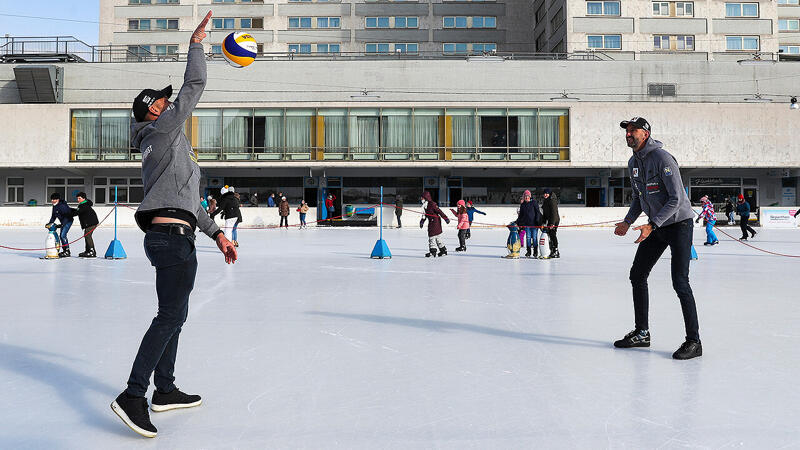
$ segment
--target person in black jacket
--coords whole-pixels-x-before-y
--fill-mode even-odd
[[[523,203],[520,205],[518,217],[516,223],[519,227],[525,229],[525,244],[527,248],[526,257],[538,257],[538,247],[536,243],[538,239],[538,227],[542,222],[542,217],[537,204],[532,198],[530,190],[526,190],[523,194]]]
[[[87,198],[86,192],[79,192],[76,197],[79,203],[77,209],[72,209],[73,217],[77,215],[79,219],[80,225],[84,232],[85,250],[77,256],[81,257],[96,257],[96,252],[92,236],[93,232],[99,224],[98,217],[92,207],[93,202]]]
[[[234,234],[237,231],[235,227],[239,224],[241,215],[239,201],[235,196],[235,191],[231,188],[225,187],[221,189],[221,195],[218,207],[210,216],[213,220],[218,213],[226,221],[223,229],[225,234],[234,245],[238,246]]]
[[[397,220],[397,228],[401,228],[401,218],[403,210],[403,203],[401,195],[396,197],[395,206],[395,213]]]
[[[546,226],[546,232],[548,232],[550,252],[549,258],[559,258],[560,254],[558,248],[557,230],[560,220],[557,200],[552,194],[551,189],[545,188],[543,194],[544,199],[543,206],[544,225]]]
[[[72,210],[64,199],[62,199],[60,193],[53,193],[50,198],[53,205],[51,218],[45,228],[50,228],[57,218],[61,224],[60,240],[61,242],[61,252],[59,253],[59,257],[69,257],[70,253],[68,237],[68,232],[73,222]]]

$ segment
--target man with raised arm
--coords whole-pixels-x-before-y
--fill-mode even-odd
[[[142,340],[131,371],[127,388],[111,404],[112,410],[134,431],[146,437],[156,437],[157,430],[150,421],[146,396],[152,373],[156,389],[152,396],[151,409],[158,412],[201,405],[201,396],[184,394],[174,384],[174,369],[180,332],[188,313],[188,300],[193,287],[197,268],[194,230],[198,228],[214,240],[228,263],[236,262],[237,253],[232,243],[225,237],[200,204],[199,193],[200,171],[192,148],[184,133],[184,122],[189,119],[203,92],[206,82],[206,62],[201,42],[206,37],[205,28],[213,13],[209,12],[191,36],[183,85],[174,102],[169,101],[172,91],[171,85],[161,90],[144,89],[134,100],[132,109],[135,120],[131,127],[132,145],[141,151],[144,198],[135,214],[136,223],[145,232],[144,243],[145,254],[156,270],[156,290],[158,298],[158,312]]]

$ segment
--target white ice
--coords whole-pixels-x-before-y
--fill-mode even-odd
[[[179,349],[175,382],[182,390],[203,395],[202,407],[150,415],[160,434],[151,441],[132,432],[113,413],[108,405],[124,388],[138,344],[156,310],[154,271],[142,253],[142,233],[131,228],[119,232],[128,260],[40,260],[41,252],[0,251],[2,298],[0,321],[0,448],[136,449],[259,448],[477,449],[496,448],[800,448],[800,344],[798,290],[800,260],[764,255],[721,235],[721,245],[704,248],[701,229],[694,236],[700,260],[691,263],[691,279],[698,306],[705,355],[692,361],[673,361],[670,356],[685,338],[680,308],[670,283],[668,253],[652,272],[650,322],[654,345],[649,349],[617,350],[610,344],[634,327],[628,273],[635,249],[634,236],[614,237],[611,229],[561,229],[561,260],[504,260],[506,230],[475,229],[466,254],[457,254],[455,230],[446,232],[449,256],[427,260],[425,232],[415,227],[384,232],[394,258],[380,261],[367,258],[376,240],[376,229],[240,230],[240,262],[228,267],[209,238],[198,237],[199,271]],[[769,250],[800,255],[800,230],[762,230],[751,243]],[[39,248],[45,241],[45,230],[1,229],[0,244]],[[99,251],[104,251],[113,233],[106,228],[95,233]]]

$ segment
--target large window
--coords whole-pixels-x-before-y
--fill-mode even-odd
[[[620,16],[620,1],[590,1],[586,3],[587,7],[587,15],[597,15]]]
[[[740,51],[759,50],[759,36],[726,36],[726,50],[731,51]]]
[[[778,30],[785,32],[796,32],[800,31],[800,19],[778,19]]]
[[[587,35],[587,44],[588,48],[593,49],[608,49],[617,50],[621,49],[621,35]]]
[[[472,54],[493,53],[497,51],[497,47],[496,43],[443,43],[443,55],[463,55]]]
[[[694,14],[694,6],[693,2],[652,2],[653,15],[657,17],[692,17]]]
[[[97,204],[112,203],[115,201],[115,191],[118,203],[140,203],[144,197],[143,183],[141,178],[113,177],[94,177],[93,181],[94,187],[94,195],[93,202]]]
[[[778,5],[796,5],[800,4],[800,0],[778,0]]]
[[[800,55],[800,45],[782,45],[780,46],[779,47],[779,51],[784,54],[796,55]]]
[[[397,43],[393,44],[389,43],[367,43],[365,46],[366,53],[371,54],[406,53],[415,54],[419,52],[419,48],[417,43]]]
[[[7,186],[7,190],[6,203],[16,204],[20,204],[25,202],[24,195],[24,178],[20,177],[8,177],[6,181]]]
[[[365,28],[419,28],[419,18],[411,16],[407,17],[403,16],[399,17],[391,17],[386,16],[382,17],[365,17]]]
[[[694,51],[694,36],[684,35],[654,35],[654,50],[667,50],[690,51]]]
[[[525,190],[530,190],[534,198],[541,203],[543,199],[542,195],[544,188],[550,188],[560,204],[584,204],[583,196],[586,181],[585,177],[563,177],[553,178],[545,177],[540,178],[522,177],[518,178],[508,177],[487,178],[483,177],[463,177],[462,182],[462,196],[466,199],[470,200],[477,204],[519,204],[522,195]]]
[[[62,199],[64,199],[69,202],[77,202],[77,193],[85,192],[85,181],[83,177],[69,178],[49,177],[47,180],[47,187],[46,198],[49,200],[51,194],[56,193],[60,194]]]
[[[263,17],[255,17],[233,18],[227,17],[229,18],[212,18],[212,29],[263,29]]]
[[[568,110],[562,109],[538,108],[467,108],[422,107],[352,108],[332,108],[196,108],[187,122],[184,130],[199,160],[255,161],[260,160],[312,160],[317,159],[416,160],[568,160],[569,140]],[[129,149],[130,111],[121,109],[91,110],[72,110],[71,143],[71,161],[98,160],[132,161],[141,158],[138,149]]]
[[[726,17],[759,17],[758,3],[725,3]]]
[[[496,17],[492,16],[445,16],[443,19],[443,28],[496,28]]]

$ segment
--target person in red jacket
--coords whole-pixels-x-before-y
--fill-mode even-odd
[[[331,225],[333,224],[332,220],[335,212],[334,200],[337,199],[335,195],[329,193],[325,201],[326,210],[327,210],[329,224]]]
[[[424,226],[425,220],[428,220],[429,252],[424,256],[429,257],[443,256],[447,255],[447,250],[440,238],[442,231],[441,220],[444,219],[449,225],[449,220],[432,199],[431,195],[427,190],[422,194],[423,204],[423,209],[424,213],[420,223],[420,229]],[[438,247],[438,256],[437,254]]]

